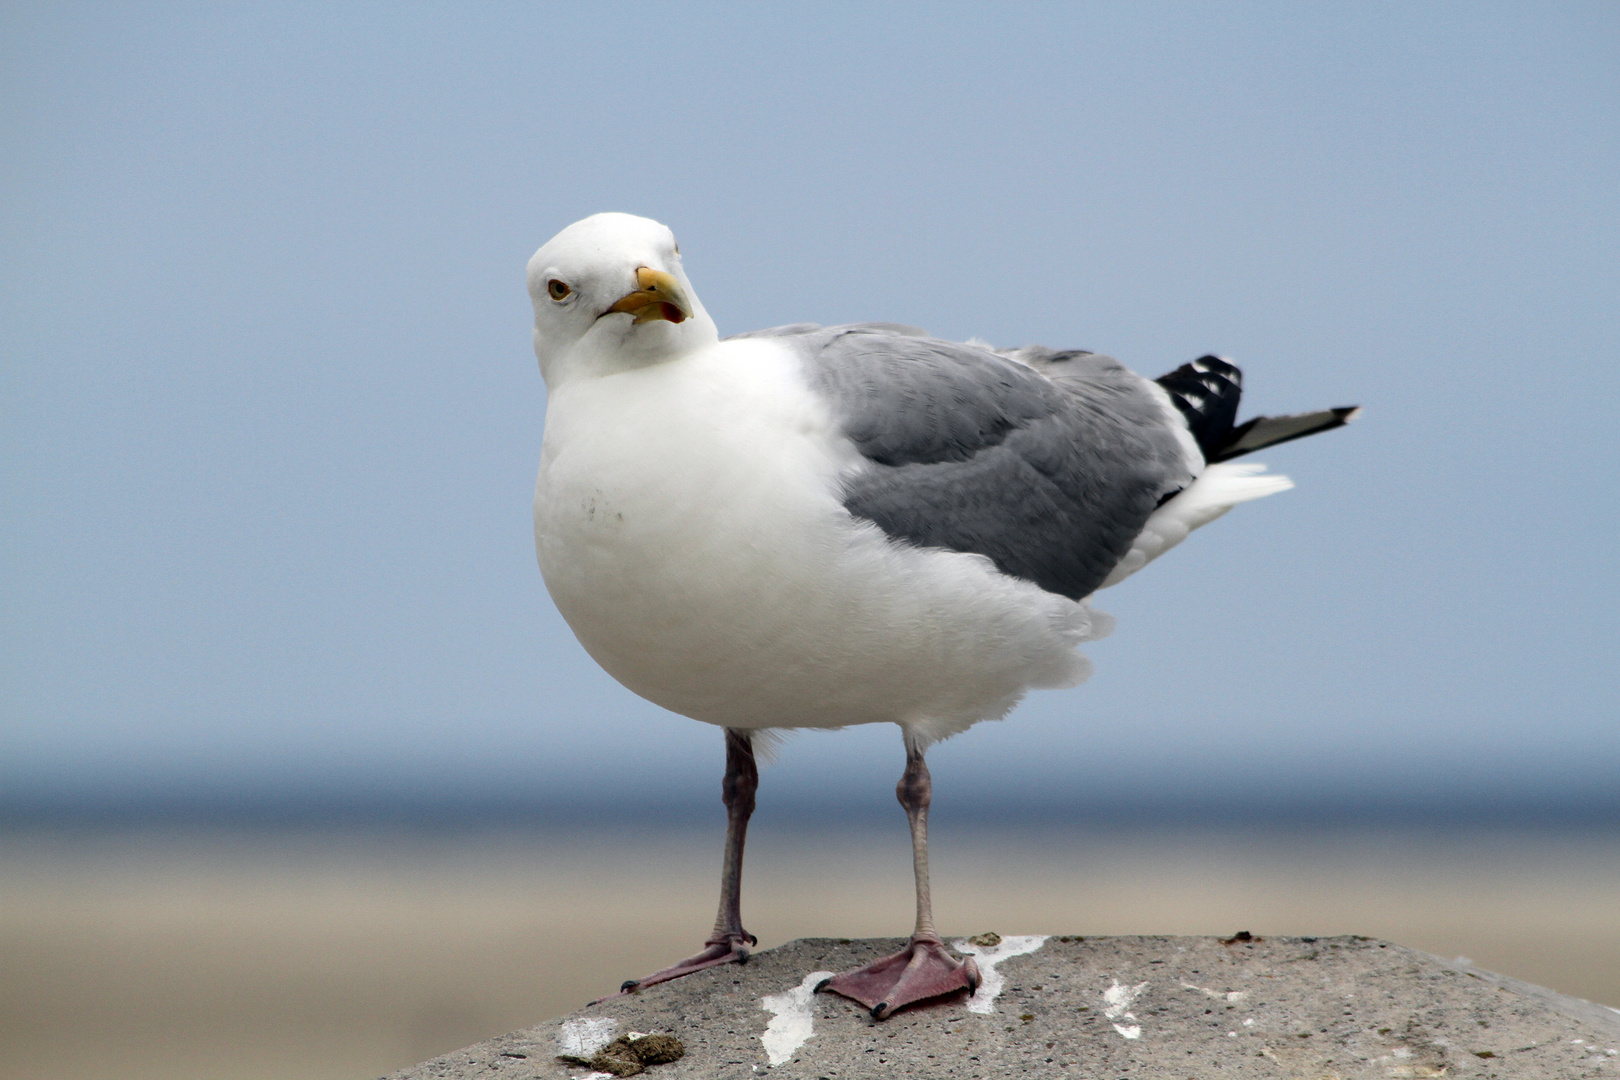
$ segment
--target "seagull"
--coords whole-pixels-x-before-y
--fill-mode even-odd
[[[534,346],[548,394],[533,517],[540,570],[556,606],[588,654],[626,688],[671,711],[724,729],[726,830],[718,918],[700,953],[620,988],[626,994],[721,964],[745,961],[757,940],[741,924],[740,885],[746,831],[758,784],[755,744],[773,730],[893,723],[901,729],[906,761],[896,792],[910,822],[916,890],[916,926],[904,950],[819,985],[886,1018],[907,1005],[977,988],[978,967],[948,951],[933,922],[928,872],[929,745],[1010,711],[1029,689],[1073,687],[1091,672],[1076,646],[1107,634],[1113,620],[1089,605],[1095,591],[1119,582],[1237,504],[1291,488],[1290,480],[1233,459],[1254,450],[1346,424],[1356,407],[1236,421],[1242,373],[1226,360],[1208,355],[1152,380],[1094,352],[950,342],[900,324],[789,325],[721,338],[687,278],[671,229],[647,218],[604,212],[570,225],[536,251],[526,270],[535,315]]]

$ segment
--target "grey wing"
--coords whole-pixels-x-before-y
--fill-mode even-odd
[[[1145,381],[1107,356],[1043,353],[1041,365],[1005,358],[987,349],[868,326],[787,329],[774,335],[799,353],[812,387],[824,397],[864,462],[844,480],[844,505],[852,514],[874,522],[892,538],[923,546],[985,555],[1001,570],[1078,601],[1095,590],[1119,562],[1157,505],[1193,479],[1174,422]]]

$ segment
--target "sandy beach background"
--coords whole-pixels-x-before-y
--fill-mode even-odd
[[[11,829],[0,843],[0,1046],[8,1080],[117,1076],[122,1080],[352,1079],[371,1076],[565,1011],[695,949],[713,917],[719,822],[693,827],[315,828],[169,826]],[[936,826],[933,852],[937,914],[947,935],[983,932],[1371,934],[1598,1000],[1620,1006],[1620,842],[1612,829],[1214,826],[961,824]],[[759,822],[746,859],[745,921],[765,949],[796,937],[898,935],[910,929],[910,876],[903,822],[886,829]]]

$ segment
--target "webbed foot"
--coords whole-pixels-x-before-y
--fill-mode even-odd
[[[951,955],[937,936],[913,937],[904,950],[853,971],[840,974],[825,981],[816,988],[840,994],[867,1007],[875,1020],[883,1020],[911,1004],[963,991],[972,994],[980,982],[979,970],[973,959],[960,960]]]

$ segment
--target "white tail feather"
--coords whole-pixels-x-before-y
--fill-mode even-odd
[[[1118,583],[1184,540],[1190,532],[1220,517],[1235,505],[1290,489],[1295,485],[1287,476],[1264,473],[1265,466],[1257,463],[1218,463],[1209,465],[1193,483],[1153,513],[1127,553],[1100,587],[1105,588]]]

